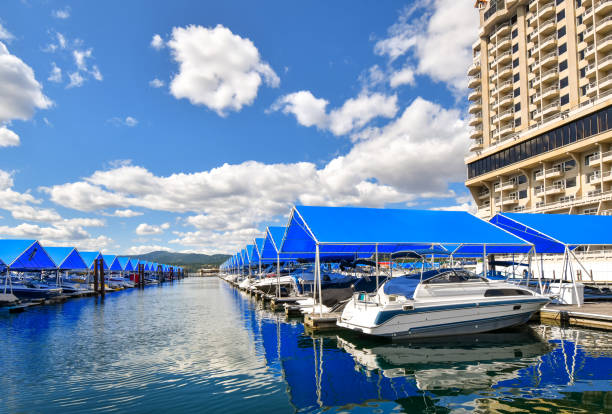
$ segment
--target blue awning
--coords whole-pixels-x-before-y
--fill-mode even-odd
[[[268,227],[266,230],[266,234],[264,240],[262,251],[262,258],[267,259],[271,259],[276,260],[280,244],[281,244],[285,231],[285,227],[278,227]]]
[[[104,262],[106,263],[110,271],[119,271],[123,270],[118,260],[118,257],[113,255],[103,255]]]
[[[249,261],[248,254],[246,249],[242,249],[240,253],[242,258],[242,263],[244,266],[248,266],[249,265]]]
[[[0,260],[3,266],[8,267],[12,270],[20,271],[39,270],[53,270],[58,267],[38,241],[34,240],[0,239]]]
[[[499,213],[492,218],[490,222],[511,233],[534,244],[537,253],[563,253],[566,245],[572,250],[581,245],[612,245],[612,216],[587,215],[549,214],[505,213]]]
[[[87,266],[88,270],[93,270],[94,266],[94,261],[97,259],[102,259],[103,261],[103,266],[104,270],[108,270],[108,266],[106,262],[104,260],[103,256],[101,252],[90,251],[86,251],[84,252],[80,252],[80,254]]]
[[[58,269],[63,270],[86,270],[88,267],[76,248],[72,247],[46,247],[45,250],[56,264]]]
[[[249,265],[250,264],[257,264],[259,263],[259,259],[256,255],[256,250],[255,245],[247,245],[246,248],[247,256]]]
[[[377,250],[384,253],[405,250],[419,250],[440,247],[451,249],[457,254],[509,253],[527,252],[532,248],[531,244],[493,225],[466,212],[456,211],[448,211],[335,207],[296,206],[292,210],[280,251],[287,254],[306,253],[313,253],[318,242],[321,254],[341,254],[345,253],[372,254]]]
[[[118,257],[118,260],[121,266],[124,271],[133,271],[134,269],[132,263],[132,262],[129,258],[125,257]]]

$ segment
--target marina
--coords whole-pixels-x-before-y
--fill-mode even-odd
[[[159,288],[123,290],[107,297],[103,305],[94,297],[76,299],[59,305],[41,306],[20,315],[0,315],[2,349],[13,351],[0,354],[5,373],[0,380],[5,390],[1,412],[51,412],[74,413],[94,410],[102,412],[156,412],[208,410],[239,413],[248,405],[252,411],[289,412],[352,411],[403,412],[474,411],[496,412],[546,410],[552,412],[609,412],[611,405],[612,334],[608,332],[530,324],[522,328],[466,337],[452,342],[433,340],[410,343],[372,341],[345,330],[308,333],[303,324],[278,312],[270,312],[251,296],[214,277],[190,278]]]

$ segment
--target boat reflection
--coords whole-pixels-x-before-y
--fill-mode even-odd
[[[434,340],[413,341],[409,343],[382,343],[369,341],[359,337],[348,338],[338,335],[338,346],[352,356],[359,368],[368,371],[379,371],[386,378],[413,377],[419,390],[461,389],[467,391],[489,388],[500,382],[516,378],[520,370],[539,363],[542,356],[552,351],[554,346],[540,337],[538,333],[528,326],[497,332],[472,335],[456,338],[442,338]]]

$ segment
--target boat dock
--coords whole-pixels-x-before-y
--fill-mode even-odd
[[[556,326],[586,328],[612,331],[612,301],[603,302],[586,302],[581,307],[568,305],[548,305],[532,317],[533,322]],[[266,305],[273,311],[284,312],[287,318],[302,318],[306,329],[310,332],[315,332],[346,329],[336,325],[337,318],[341,316],[339,312],[319,314],[302,314],[302,306],[298,305],[297,301],[304,298],[296,297],[282,297],[278,298],[274,295],[266,294],[255,289],[244,289],[234,282],[229,282],[233,287],[242,291]]]

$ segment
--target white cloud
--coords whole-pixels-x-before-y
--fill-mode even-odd
[[[36,80],[33,69],[15,55],[10,54],[6,46],[0,41],[0,124],[16,119],[23,120],[27,120],[32,117],[36,109],[44,109],[49,108],[53,102],[42,93],[42,85]]]
[[[408,84],[409,85],[415,85],[415,74],[413,69],[409,67],[405,67],[399,71],[393,73],[389,79],[389,83],[392,88],[395,88],[399,86]]]
[[[388,37],[377,42],[374,49],[377,54],[388,56],[391,62],[411,52],[406,60],[416,65],[416,73],[426,75],[435,81],[445,82],[453,91],[462,92],[467,88],[467,82],[466,71],[472,60],[471,46],[477,38],[478,30],[478,13],[469,2],[450,0],[436,0],[434,1],[417,1],[411,7],[404,10],[397,23],[390,27]]]
[[[66,7],[62,9],[53,10],[52,12],[52,16],[59,19],[68,19],[70,16],[70,7],[66,6],[68,7]]]
[[[4,126],[0,126],[0,147],[4,147],[19,146],[20,143],[20,139],[18,135]]]
[[[134,211],[130,209],[116,209],[112,214],[108,214],[108,215],[116,217],[126,218],[130,218],[140,216],[141,216],[145,213]]]
[[[286,114],[291,113],[295,115],[299,124],[306,126],[315,126],[323,130],[330,130],[335,136],[344,135],[362,127],[372,120],[378,117],[393,118],[397,112],[397,96],[388,96],[378,93],[362,93],[356,98],[347,99],[341,107],[334,109],[327,113],[326,108],[328,101],[314,97],[310,91],[301,91],[280,97],[270,108],[273,111],[281,111]]]
[[[57,32],[56,34],[56,38],[58,43],[59,48],[64,49],[67,47],[67,41],[65,37],[62,33]]]
[[[139,122],[138,120],[133,117],[129,116],[125,117],[126,118],[114,117],[106,121],[116,126],[120,126],[135,127]]]
[[[177,99],[185,98],[195,105],[203,105],[223,116],[230,110],[239,111],[243,106],[252,104],[257,94],[262,81],[271,87],[277,87],[280,81],[273,69],[261,59],[259,52],[251,40],[236,35],[222,25],[218,25],[214,28],[192,25],[185,27],[175,27],[172,32],[172,37],[167,44],[171,50],[173,58],[179,65],[179,71],[170,82],[170,92]]]
[[[0,22],[0,40],[6,41],[9,42],[14,39],[14,37]]]
[[[92,54],[92,48],[85,50],[73,50],[73,57],[76,65],[78,69],[83,71],[87,71],[87,64],[86,59],[91,58]]]
[[[50,74],[48,78],[49,81],[57,83],[61,83],[62,81],[62,72],[61,68],[58,67],[55,62],[52,62],[52,69]]]
[[[131,255],[138,255],[156,251],[171,251],[173,250],[167,247],[168,246],[152,245],[136,245],[138,246],[133,246],[129,248],[126,252],[126,254]]]
[[[146,223],[142,223],[137,226],[135,232],[139,235],[150,235],[161,234],[170,227],[170,223],[164,223],[158,226],[156,225],[151,225]]]
[[[154,88],[160,88],[164,86],[165,84],[165,82],[164,81],[157,78],[155,78],[149,82],[149,85]]]
[[[102,81],[103,79],[103,77],[97,65],[93,65],[91,71],[89,72],[94,79],[98,81]]]
[[[78,72],[73,72],[68,75],[69,79],[69,84],[66,86],[67,88],[80,87],[84,84],[85,80],[85,79],[81,74],[81,73],[77,71]]]
[[[155,34],[152,39],[150,44],[154,49],[159,50],[163,48],[164,46],[164,42],[162,38],[159,34]]]
[[[435,197],[456,197],[448,187],[448,183],[464,180],[465,170],[463,159],[469,141],[467,124],[461,119],[459,111],[445,109],[434,103],[418,98],[405,109],[400,116],[382,128],[371,129],[367,137],[356,143],[346,154],[336,157],[321,169],[309,161],[287,164],[268,164],[252,161],[232,165],[226,164],[207,171],[157,176],[142,167],[125,163],[104,171],[97,171],[82,181],[58,185],[43,189],[53,202],[66,207],[84,211],[134,207],[178,213],[193,213],[185,218],[184,224],[194,227],[193,231],[175,232],[174,243],[208,251],[225,251],[256,236],[260,224],[287,215],[292,204],[347,205],[382,207],[390,203],[410,205]],[[143,223],[138,234],[160,234],[164,229],[159,225]]]

